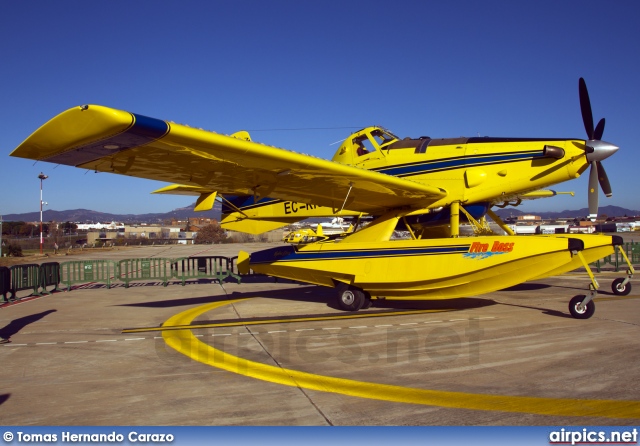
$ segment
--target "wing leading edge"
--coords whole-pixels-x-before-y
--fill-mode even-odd
[[[398,207],[424,208],[446,197],[445,190],[420,183],[256,143],[232,136],[227,136],[97,105],[72,108],[55,117],[41,127],[12,152],[13,156],[73,166],[81,168],[194,186],[225,194],[254,195],[257,199],[266,196],[286,200],[340,208],[369,213],[378,213]]]

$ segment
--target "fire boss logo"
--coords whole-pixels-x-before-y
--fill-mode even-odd
[[[468,253],[464,254],[464,257],[468,257],[476,259],[483,259],[494,255],[498,255],[507,253],[512,251],[515,243],[502,243],[498,241],[495,241],[489,250],[490,244],[488,243],[474,242],[470,247]]]

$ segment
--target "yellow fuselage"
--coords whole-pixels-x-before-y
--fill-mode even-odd
[[[380,130],[375,127],[369,127],[354,134],[344,142],[333,157],[333,161],[408,179],[428,185],[436,185],[447,191],[447,196],[429,206],[431,209],[449,205],[453,202],[468,203],[486,202],[497,203],[511,200],[523,194],[579,177],[590,165],[585,156],[585,141],[577,139],[551,139],[497,138],[485,137],[440,139],[394,140],[379,145],[371,135]],[[354,141],[365,139],[370,143],[369,152],[360,156]]]

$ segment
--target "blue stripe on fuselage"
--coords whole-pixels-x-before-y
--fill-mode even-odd
[[[326,260],[335,260],[374,257],[394,257],[428,255],[447,254],[468,253],[470,244],[462,245],[434,247],[406,248],[392,248],[348,250],[297,251],[291,246],[287,246],[269,249],[252,253],[250,263],[255,264],[273,263],[274,262]]]
[[[90,162],[94,160],[113,155],[122,151],[147,144],[162,137],[168,133],[170,127],[167,122],[137,114],[131,113],[132,117],[132,125],[124,131],[116,135],[69,150],[46,159],[47,162],[76,166]],[[105,146],[118,146],[114,149],[105,148]]]
[[[543,151],[534,151],[505,154],[486,155],[464,156],[442,160],[432,160],[428,161],[411,163],[397,166],[385,167],[374,169],[379,172],[394,176],[402,177],[452,169],[463,167],[468,167],[498,163],[513,162],[543,157]]]

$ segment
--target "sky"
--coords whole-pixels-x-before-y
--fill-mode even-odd
[[[370,125],[382,125],[401,137],[491,136],[585,138],[578,97],[578,78],[586,78],[595,122],[606,117],[603,140],[619,145],[620,151],[603,162],[613,188],[613,198],[600,197],[600,205],[616,205],[640,211],[638,182],[640,150],[634,138],[640,127],[640,2],[633,0],[607,1],[449,1],[445,2],[329,0],[318,2],[284,1],[70,1],[56,1],[0,2],[0,215],[39,211],[40,171],[46,174],[43,197],[51,210],[87,209],[119,214],[164,212],[193,203],[193,197],[148,195],[164,183],[9,157],[9,153],[35,130],[62,111],[81,104],[97,104],[228,134],[245,128],[255,141],[330,159],[340,141],[357,129]],[[575,197],[563,196],[529,202],[518,209],[525,211],[558,211],[587,207],[587,174],[578,179],[553,187],[559,191],[575,191]]]

